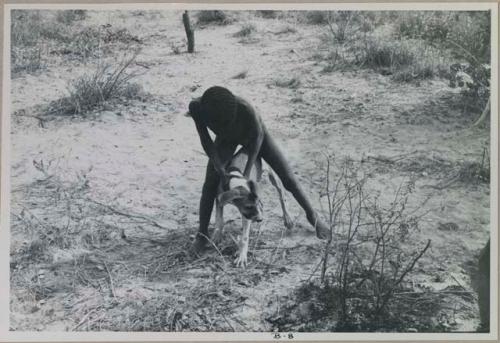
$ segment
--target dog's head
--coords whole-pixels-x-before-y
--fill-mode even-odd
[[[227,191],[223,192],[218,195],[218,201],[223,205],[224,205],[229,203],[237,207],[241,214],[247,219],[252,221],[261,222],[263,219],[263,212],[262,203],[258,195],[258,190],[256,182],[252,180],[247,180],[243,178],[239,180],[238,185],[234,185]]]

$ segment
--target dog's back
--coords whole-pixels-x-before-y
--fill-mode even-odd
[[[245,148],[241,148],[233,157],[228,167],[228,172],[235,171],[239,171],[240,174],[243,174],[246,164],[248,160],[248,154]],[[257,158],[251,171],[249,178],[257,182],[261,180],[262,172],[262,165],[261,158]]]

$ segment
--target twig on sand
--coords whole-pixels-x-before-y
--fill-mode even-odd
[[[93,309],[87,312],[78,323],[78,324],[73,327],[71,331],[74,331],[78,329],[81,325],[85,323],[91,314],[97,311],[100,307],[100,306],[98,307]]]
[[[146,220],[148,222],[152,225],[162,229],[169,230],[169,228],[158,223],[158,222],[153,219],[143,215],[132,214],[124,212],[106,204],[104,204],[95,200],[89,199],[89,201],[105,208],[111,212],[115,214],[131,218],[134,218]]]
[[[113,280],[111,274],[107,265],[106,262],[103,261],[103,263],[107,272],[109,278],[110,286],[111,293],[114,299],[115,298],[116,300],[116,296],[114,286]]]
[[[278,242],[278,244],[272,253],[269,259],[269,260],[268,264],[271,265],[277,261],[274,261],[275,256],[277,252],[280,248],[283,240],[284,234],[284,227],[282,227],[281,230],[281,236]]]
[[[413,151],[413,152],[397,155],[389,157],[380,155],[370,155],[365,158],[369,159],[372,159],[379,162],[391,164],[397,162],[417,153],[417,151]]]
[[[19,112],[14,112],[13,115],[15,116],[22,117],[26,117],[36,119],[38,120],[38,123],[41,128],[45,128],[45,126],[44,124],[46,120],[46,118],[42,118],[41,116],[35,115],[29,115]]]
[[[459,174],[456,175],[443,182],[441,182],[435,185],[428,185],[427,187],[433,188],[438,190],[442,190],[452,185],[458,181],[460,180]]]
[[[235,331],[235,329],[234,328],[228,320],[224,314],[225,313],[221,313],[222,316],[225,321],[231,329],[234,333]]]
[[[248,327],[239,319],[236,317],[231,317],[231,319],[233,319],[235,321],[247,331],[250,331]]]

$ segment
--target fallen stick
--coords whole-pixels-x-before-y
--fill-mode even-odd
[[[162,225],[153,219],[143,215],[138,215],[134,214],[126,213],[111,206],[99,202],[91,199],[89,199],[89,201],[103,207],[107,209],[111,212],[115,214],[132,218],[142,219],[159,228],[169,230],[169,228]]]

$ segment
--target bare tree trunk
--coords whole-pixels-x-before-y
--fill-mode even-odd
[[[185,29],[188,42],[188,53],[193,53],[194,51],[194,43],[195,45],[194,38],[194,31],[191,27],[188,11],[185,11],[182,16],[183,20],[184,27]]]

